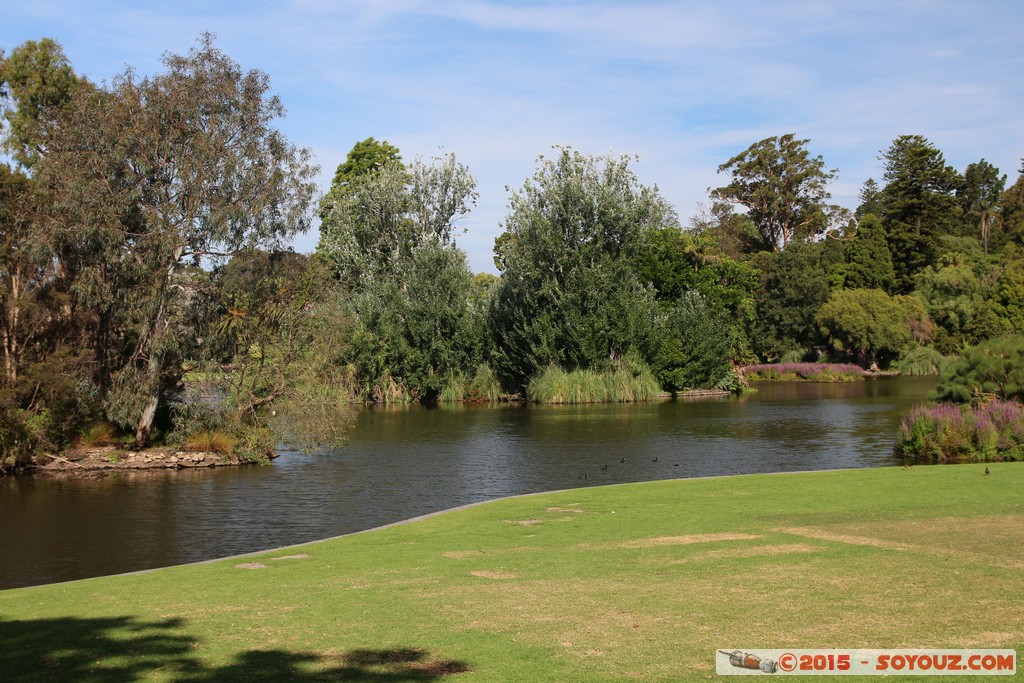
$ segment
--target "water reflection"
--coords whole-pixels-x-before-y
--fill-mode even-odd
[[[528,492],[658,479],[749,473],[891,465],[892,440],[901,416],[933,386],[931,380],[892,378],[849,384],[768,384],[746,397],[619,405],[524,407],[515,405],[377,408],[362,410],[348,447],[318,456],[287,452],[271,466],[228,470],[139,473],[88,479],[0,479],[0,588],[36,584],[196,561],[348,533],[471,502]]]

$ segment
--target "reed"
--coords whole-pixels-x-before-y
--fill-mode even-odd
[[[446,403],[458,402],[471,403],[499,402],[502,393],[500,383],[490,367],[485,363],[481,363],[476,369],[472,377],[467,379],[464,373],[460,373],[450,376],[438,397],[439,402]]]
[[[553,404],[571,404],[613,402],[637,402],[653,400],[661,394],[660,384],[648,366],[638,361],[621,361],[605,371],[588,369],[566,370],[556,366],[549,367],[530,381],[527,390],[529,399],[535,402]]]

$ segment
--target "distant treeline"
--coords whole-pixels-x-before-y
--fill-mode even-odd
[[[204,36],[189,54],[165,56],[163,73],[144,78],[128,70],[101,86],[76,75],[57,42],[29,41],[0,56],[3,142],[11,163],[0,165],[0,345],[0,469],[16,468],[41,451],[104,443],[141,447],[156,441],[185,445],[198,434],[230,433],[239,451],[255,459],[283,441],[309,447],[342,441],[355,401],[494,400],[505,395],[547,400],[633,400],[693,388],[739,388],[735,367],[760,362],[837,361],[917,373],[935,371],[943,358],[993,338],[1024,331],[1024,174],[1007,189],[1007,176],[983,159],[957,171],[931,142],[919,135],[902,135],[881,151],[885,175],[865,181],[854,213],[830,203],[829,184],[838,174],[791,133],[758,141],[718,167],[725,181],[685,224],[655,187],[640,183],[627,156],[589,156],[564,146],[538,158],[535,173],[514,191],[493,255],[499,276],[473,273],[454,239],[476,200],[475,178],[453,155],[407,160],[389,143],[371,138],[356,143],[320,201],[310,152],[290,144],[272,125],[284,112],[264,73],[243,70]],[[283,247],[320,217],[320,243],[312,257]]]

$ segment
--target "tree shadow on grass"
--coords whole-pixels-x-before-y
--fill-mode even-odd
[[[377,650],[355,650],[338,655],[271,650],[254,650],[241,653],[229,664],[214,666],[197,657],[199,641],[185,633],[183,620],[144,621],[129,617],[95,618],[87,619],[64,617],[38,620],[0,620],[0,677],[4,681],[47,681],[60,680],[105,683],[122,683],[156,676],[169,680],[197,683],[244,681],[251,683],[290,681],[365,681],[369,683],[396,683],[404,681],[427,681],[472,670],[465,662],[436,659],[428,651],[415,648],[400,648]]]

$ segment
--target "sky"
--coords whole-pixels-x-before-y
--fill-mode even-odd
[[[129,66],[140,74],[158,74],[164,53],[186,53],[204,32],[215,33],[218,47],[244,68],[265,71],[288,113],[277,125],[294,145],[311,148],[319,165],[322,192],[354,143],[371,136],[398,146],[405,161],[451,153],[477,178],[479,198],[474,210],[459,223],[458,242],[474,271],[496,272],[491,252],[508,210],[509,188],[520,189],[535,170],[537,158],[562,144],[588,154],[631,155],[633,170],[644,185],[656,185],[675,208],[683,225],[708,201],[708,190],[729,182],[716,168],[757,141],[792,132],[839,174],[831,189],[835,203],[856,209],[858,191],[866,178],[882,179],[881,153],[899,134],[924,134],[959,171],[984,157],[1015,181],[1024,156],[1024,3],[1020,0],[700,1],[596,1],[502,2],[494,0],[289,0],[165,1],[13,0],[0,5],[0,48],[8,51],[27,40],[48,37],[59,41],[75,70],[95,82],[108,81]],[[316,228],[293,242],[298,251],[311,252],[320,238]]]

